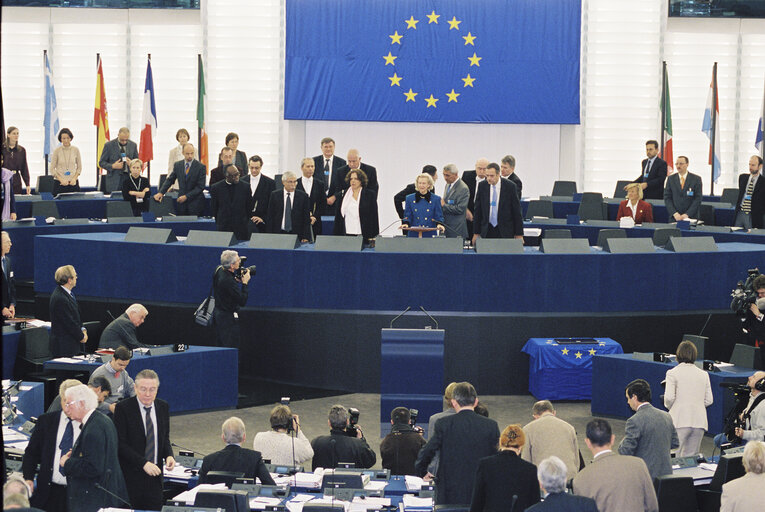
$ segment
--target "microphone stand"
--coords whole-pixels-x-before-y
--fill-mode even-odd
[[[193,454],[198,454],[204,457],[208,455],[186,447],[182,446],[181,446],[175,443],[176,442],[170,442],[171,446],[177,448],[188,451],[195,453]]]
[[[98,489],[101,490],[110,496],[117,499],[122,503],[126,504],[129,509],[133,508],[129,501],[124,499],[115,493],[107,489],[97,482],[94,482],[94,486]],[[112,469],[107,469],[105,473],[108,480],[112,472]]]
[[[393,325],[396,320],[397,320],[409,311],[411,310],[411,306],[408,306],[406,309],[394,318],[391,321],[389,325],[390,328],[393,328]]]
[[[419,309],[429,317],[431,321],[435,324],[435,328],[438,329],[438,323],[435,318],[430,315],[422,306],[419,306]]]

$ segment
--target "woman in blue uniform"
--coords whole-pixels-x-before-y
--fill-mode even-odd
[[[434,183],[433,179],[429,174],[421,173],[417,178],[415,183],[417,191],[407,196],[405,203],[404,216],[402,219],[402,228],[416,227],[435,227],[438,231],[429,231],[422,234],[423,237],[432,237],[439,233],[443,233],[445,229],[443,222],[444,220],[441,204],[441,198],[430,191],[433,189]],[[406,232],[408,237],[418,237],[419,233],[411,230]]]

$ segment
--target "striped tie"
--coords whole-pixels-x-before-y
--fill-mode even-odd
[[[155,435],[153,422],[151,416],[151,407],[144,407],[146,414],[146,418],[145,422],[146,432],[145,458],[147,461],[154,462],[155,456],[155,452],[154,448],[155,442]]]
[[[751,198],[753,191],[755,180],[750,177],[748,185],[742,202],[741,209],[744,213],[751,213]]]

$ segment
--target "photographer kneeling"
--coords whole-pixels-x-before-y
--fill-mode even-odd
[[[311,443],[314,453],[312,464],[313,471],[319,467],[330,469],[336,468],[340,462],[347,462],[354,463],[356,468],[370,468],[376,463],[376,454],[368,445],[359,426],[349,424],[349,412],[343,405],[333,405],[329,412],[328,421],[331,430],[329,435],[316,437]],[[358,411],[353,410],[357,416]]]
[[[285,405],[278,405],[272,409],[270,416],[271,431],[260,432],[254,437],[253,449],[260,452],[264,459],[269,459],[271,464],[291,466],[298,465],[312,458],[314,453],[310,443],[300,427],[298,415],[293,415],[289,407]]]
[[[235,348],[240,348],[240,330],[237,311],[246,304],[248,296],[248,290],[247,286],[250,281],[253,267],[242,269],[240,267],[242,262],[246,258],[240,258],[237,252],[232,250],[224,250],[221,255],[221,265],[217,268],[213,278],[215,305],[213,313],[213,324],[215,328],[217,346]]]
[[[759,440],[761,441],[765,439],[765,404],[761,404],[765,399],[765,371],[757,371],[748,378],[747,385],[751,390],[748,403],[739,415],[736,425],[726,425],[726,433],[717,434],[714,439],[715,446],[720,446],[726,442],[726,439],[735,445],[740,445],[752,440]]]
[[[422,429],[417,430],[412,426],[410,410],[404,407],[396,407],[391,413],[391,431],[382,441],[380,447],[383,468],[390,469],[392,475],[411,475],[416,476],[415,463],[420,450],[426,443],[422,435]]]

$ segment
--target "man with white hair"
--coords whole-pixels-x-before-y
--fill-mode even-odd
[[[148,310],[142,305],[137,303],[129,306],[123,314],[113,320],[103,331],[99,343],[99,348],[104,349],[116,349],[120,346],[124,346],[132,350],[141,347],[146,346],[138,341],[136,330],[139,326],[143,324],[148,314]]]
[[[746,474],[723,485],[720,512],[747,512],[761,509],[765,500],[765,441],[750,441],[745,447],[742,460]]]
[[[270,233],[297,234],[301,242],[308,242],[310,238],[310,200],[307,194],[301,190],[297,190],[297,175],[291,171],[287,171],[282,174],[283,189],[272,192],[269,202],[266,223],[266,231]]]
[[[555,456],[550,456],[539,463],[537,471],[538,478],[542,492],[547,494],[544,501],[527,508],[527,512],[556,512],[560,511],[573,512],[598,512],[596,503],[593,499],[566,493],[567,466],[561,459]]]
[[[127,502],[127,491],[118,459],[118,442],[116,429],[112,421],[104,415],[95,413],[97,398],[94,392],[85,385],[81,384],[66,390],[64,407],[68,416],[81,423],[80,434],[70,451],[61,456],[59,464],[67,480],[68,510],[80,512],[95,512],[104,507],[123,507]]]
[[[29,495],[30,491],[25,482],[20,478],[16,476],[11,476],[3,486],[3,510],[22,510],[32,512],[43,512],[37,508],[30,508]]]
[[[204,457],[199,473],[199,484],[208,482],[207,474],[211,471],[241,472],[245,478],[258,478],[263,485],[275,485],[264,463],[260,452],[241,447],[246,439],[245,425],[239,417],[230,417],[223,423],[221,438],[227,445],[224,449]]]

